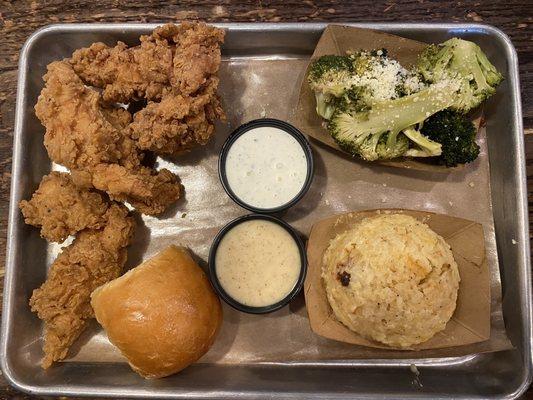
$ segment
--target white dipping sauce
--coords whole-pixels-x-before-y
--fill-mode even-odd
[[[238,137],[229,149],[225,163],[225,168],[228,184],[235,195],[245,203],[256,208],[267,209],[279,207],[289,202],[299,194],[305,184],[307,173],[307,160],[305,152],[299,142],[290,134],[281,129],[274,127],[259,127],[250,130]]]
[[[215,256],[215,267],[217,279],[227,294],[241,304],[253,307],[261,307],[275,304],[287,296],[295,286],[298,280],[302,266],[299,249],[293,237],[283,228],[276,223],[264,220],[250,220],[237,225],[226,233],[219,244]]]

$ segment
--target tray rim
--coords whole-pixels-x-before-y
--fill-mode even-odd
[[[209,23],[217,27],[230,28],[236,31],[259,31],[264,30],[277,31],[290,30],[295,31],[322,30],[329,25],[344,25],[377,30],[395,29],[400,33],[426,29],[453,30],[467,32],[475,29],[495,36],[503,42],[509,67],[508,79],[511,85],[511,92],[515,102],[512,123],[518,135],[517,174],[518,225],[517,249],[521,289],[521,304],[524,317],[522,330],[525,368],[521,383],[513,392],[503,394],[505,398],[516,398],[526,391],[533,378],[533,327],[532,323],[533,315],[531,279],[531,263],[529,243],[529,225],[522,109],[517,53],[509,37],[500,29],[488,24],[470,23],[407,23],[365,22],[359,23],[338,21],[333,23],[321,22],[317,23],[301,22],[239,22]],[[135,30],[151,30],[165,22],[159,23],[82,23],[66,24],[62,23],[47,25],[37,30],[30,35],[21,49],[17,78],[17,92],[13,137],[13,151],[6,253],[6,265],[2,311],[2,321],[0,333],[0,367],[9,384],[23,392],[42,395],[107,396],[115,397],[122,396],[142,397],[148,394],[143,390],[135,392],[117,392],[116,390],[94,391],[90,387],[46,388],[25,383],[17,379],[13,374],[6,356],[8,343],[9,322],[12,318],[11,299],[13,295],[14,268],[16,248],[20,245],[14,239],[15,227],[18,211],[17,203],[19,190],[17,180],[21,173],[21,161],[23,150],[21,146],[23,111],[25,97],[27,62],[27,56],[32,45],[40,36],[50,32],[75,32],[82,29],[86,32],[93,32],[101,30],[123,32]],[[374,368],[395,366],[392,360],[377,360],[372,365],[361,361],[360,366]],[[257,398],[259,393],[249,392],[242,397]],[[226,397],[228,393],[215,391],[217,397]],[[179,392],[172,395],[159,394],[165,397],[180,397]],[[275,365],[287,365],[287,363],[265,363]]]

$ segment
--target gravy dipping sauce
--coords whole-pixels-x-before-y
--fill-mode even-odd
[[[282,129],[274,126],[259,126],[251,129],[240,135],[230,147],[225,162],[225,171],[228,184],[235,195],[243,202],[258,209],[272,209],[285,205],[295,198],[302,190],[306,182],[308,166],[306,154],[299,141],[289,133]]]
[[[251,307],[263,307],[272,305],[284,299],[297,284],[302,266],[298,245],[290,233],[277,223],[261,219],[252,219],[241,223],[230,229],[223,237],[218,246],[215,257],[215,270],[218,281],[226,293],[240,304]]]

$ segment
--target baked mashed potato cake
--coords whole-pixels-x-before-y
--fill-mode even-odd
[[[458,268],[449,245],[425,224],[410,216],[399,214],[381,214],[362,220],[350,230],[336,236],[330,243],[324,255],[322,273],[328,300],[337,319],[351,330],[368,339],[374,340],[395,348],[408,348],[426,341],[445,328],[455,309],[460,279]]]

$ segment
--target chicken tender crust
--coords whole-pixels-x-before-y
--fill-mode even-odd
[[[158,154],[172,154],[187,150],[197,145],[205,145],[214,133],[214,124],[216,120],[225,118],[217,93],[219,81],[217,75],[221,60],[220,44],[224,41],[225,31],[202,23],[185,22],[180,25],[167,24],[158,28],[150,35],[142,36],[140,46],[128,47],[122,42],[111,48],[102,43],[97,43],[88,48],[76,51],[70,61],[73,68],[85,82],[103,89],[104,100],[126,102],[143,98],[148,100],[147,106],[135,114],[131,127],[133,137],[140,149],[153,151]]]
[[[99,193],[76,187],[68,173],[52,172],[43,178],[38,188],[29,201],[24,200],[19,204],[26,223],[41,228],[41,236],[51,242],[63,242],[67,237],[87,228],[98,229],[102,227],[106,220],[104,215],[108,209],[107,199]]]
[[[96,90],[86,87],[67,62],[63,61],[58,61],[50,64],[47,73],[44,77],[46,84],[39,97],[35,108],[36,114],[46,129],[44,143],[50,157],[55,162],[70,168],[86,167],[103,163],[118,163],[125,166],[134,167],[138,166],[140,162],[140,157],[134,141],[128,135],[126,129],[120,129],[130,122],[131,117],[126,110],[122,110],[107,108],[101,103],[100,95]]]
[[[173,73],[172,86],[178,88],[180,92],[186,95],[190,95],[198,91],[212,76],[218,72],[221,60],[220,44],[224,41],[225,31],[205,24],[183,23],[173,33],[173,39],[176,44],[175,54],[173,60]],[[171,30],[168,25],[160,28],[162,31]]]
[[[171,94],[164,96],[160,103],[150,102],[145,108],[135,114],[133,123],[131,124],[132,136],[137,141],[139,148],[160,153],[174,154],[189,149],[198,145],[205,145],[214,133],[214,122],[220,118],[224,118],[224,113],[216,93],[219,78],[213,77],[197,96],[193,97]]]
[[[70,62],[74,70],[86,83],[104,89],[103,96],[106,101],[123,102],[145,98],[151,100],[160,100],[171,86],[186,94],[194,93],[206,82],[209,76],[217,72],[220,62],[220,44],[224,39],[225,31],[202,23],[183,22],[181,25],[167,24],[155,29],[152,34],[140,36],[140,46],[130,47],[120,41],[115,47],[110,47],[100,42],[74,52]]]
[[[134,170],[127,169],[116,164],[101,164],[87,171],[73,171],[74,183],[82,187],[92,187],[107,192],[113,200],[130,203],[139,212],[150,215],[156,215],[161,213],[181,196],[181,185],[177,177],[171,171],[164,169],[157,171],[144,167]]]
[[[140,38],[140,45],[130,47],[120,41],[115,47],[100,43],[75,51],[70,59],[51,62],[44,77],[45,85],[35,106],[36,115],[45,128],[44,144],[52,161],[70,169],[71,173],[53,172],[44,177],[31,199],[22,201],[20,207],[27,223],[41,228],[41,236],[50,241],[63,242],[69,235],[77,235],[71,245],[65,247],[51,266],[46,281],[30,296],[30,307],[44,323],[44,356],[41,367],[46,368],[66,357],[71,346],[84,330],[94,314],[90,304],[90,295],[96,288],[121,275],[127,258],[127,249],[134,232],[134,221],[124,205],[109,201],[127,202],[142,214],[159,215],[181,196],[182,189],[179,178],[167,169],[157,171],[142,164],[146,150],[159,154],[173,154],[207,143],[214,134],[216,120],[225,118],[217,92],[219,81],[217,75],[221,61],[221,45],[224,40],[224,30],[201,23],[185,22],[179,25],[167,24]],[[132,116],[133,110],[147,102],[146,106]]]
[[[48,368],[54,362],[65,358],[70,347],[83,331],[94,314],[90,304],[90,295],[94,289],[121,275],[127,256],[125,248],[129,243],[134,232],[134,220],[128,215],[128,211],[123,205],[113,204],[106,214],[107,222],[102,230],[85,230],[80,233],[71,245],[65,248],[51,266],[47,279],[42,286],[34,291],[30,301],[30,307],[44,322],[44,356],[41,367]]]

